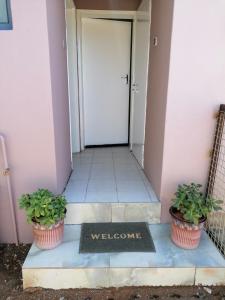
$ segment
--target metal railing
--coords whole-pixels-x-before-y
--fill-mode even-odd
[[[214,212],[210,214],[207,221],[206,228],[209,235],[216,245],[222,254],[225,256],[225,104],[220,105],[215,135],[211,162],[208,182],[207,189],[207,196],[211,196],[216,199],[223,201],[222,207],[222,211]]]

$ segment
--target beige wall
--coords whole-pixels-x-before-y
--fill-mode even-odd
[[[95,0],[74,0],[75,4],[77,9],[104,10],[131,10],[129,11],[135,10],[137,9],[141,1],[141,0]]]
[[[144,166],[146,174],[150,180],[157,195],[160,199],[161,193],[161,183],[163,159],[164,136],[165,128],[165,119],[167,99],[168,80],[169,72],[170,49],[173,12],[173,0],[152,0],[151,34],[149,72],[149,81],[147,102],[146,123],[145,148]],[[153,39],[156,35],[158,39],[158,45],[156,48],[153,44]]]
[[[38,187],[48,188],[54,192],[61,192],[67,178],[70,157],[64,158],[68,153],[68,132],[67,123],[59,118],[63,117],[67,118],[67,100],[65,81],[66,70],[64,65],[65,57],[58,43],[58,38],[51,32],[54,25],[59,31],[60,40],[65,33],[60,31],[55,18],[59,18],[58,22],[63,22],[64,11],[60,0],[53,11],[47,13],[51,20],[47,23],[46,1],[26,0],[11,0],[13,24],[14,28],[10,31],[0,31],[0,66],[0,131],[7,137],[7,146],[12,179],[13,194],[16,207],[20,241],[31,242],[31,231],[25,220],[24,213],[18,209],[17,200],[22,193],[31,192]],[[12,242],[12,236],[10,220],[6,204],[0,212],[0,226],[4,225],[4,233],[0,237],[0,241]],[[0,202],[9,201],[4,191],[0,189]],[[51,48],[48,43],[53,44]],[[65,154],[61,152],[65,149]]]

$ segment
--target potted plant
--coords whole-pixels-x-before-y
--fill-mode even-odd
[[[203,227],[209,213],[215,210],[221,210],[220,204],[223,202],[210,197],[205,197],[202,192],[200,184],[192,183],[188,185],[187,184],[179,185],[176,194],[175,192],[175,197],[172,201],[173,203],[169,210],[172,217],[171,232],[171,237],[173,242],[178,246],[185,249],[194,249],[198,247],[200,241],[201,233]]]
[[[34,239],[35,244],[41,249],[52,249],[59,245],[62,241],[64,229],[64,220],[66,213],[66,201],[64,196],[60,195],[55,195],[48,190],[44,189],[39,189],[31,194],[25,194],[19,199],[20,207],[21,208],[25,209],[28,223],[32,224]]]

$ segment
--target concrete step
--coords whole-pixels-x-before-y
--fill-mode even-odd
[[[24,288],[33,287],[39,287],[56,289],[79,288],[96,288],[130,286],[162,286],[185,285],[225,285],[225,261],[205,232],[203,234],[199,248],[195,250],[184,250],[176,247],[170,240],[170,226],[166,224],[159,224],[157,225],[149,225],[156,250],[154,253],[114,253],[92,254],[79,254],[80,225],[69,225],[65,226],[64,242],[58,247],[52,250],[48,250],[42,251],[33,245],[26,259],[22,269]]]
[[[76,224],[100,222],[146,222],[150,224],[156,224],[160,223],[161,207],[161,202],[142,203],[138,202],[139,203],[69,203],[67,206],[67,215],[65,220],[65,224]]]

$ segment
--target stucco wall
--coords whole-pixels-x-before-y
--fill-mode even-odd
[[[47,10],[47,19],[49,43],[49,54],[50,62],[51,80],[52,102],[53,112],[54,130],[55,146],[56,168],[57,184],[56,189],[57,193],[61,193],[65,186],[65,181],[69,176],[72,168],[71,161],[70,136],[69,111],[68,86],[67,75],[67,59],[66,36],[66,29],[65,12],[64,1],[46,0]]]
[[[152,32],[150,36],[158,35],[158,47],[151,47],[149,90],[146,131],[145,169],[162,203],[162,223],[170,220],[168,209],[177,186],[180,183],[195,181],[205,185],[207,181],[210,160],[209,151],[211,149],[216,122],[213,114],[218,110],[219,104],[225,102],[225,92],[224,88],[225,78],[225,2],[221,0],[216,1],[208,0],[174,0],[174,12],[172,12],[173,1],[153,0]],[[170,44],[170,31],[172,23],[172,39]],[[170,21],[173,14],[173,23]]]
[[[218,108],[220,103],[225,103],[225,1],[223,0],[175,0],[174,13],[170,68],[166,122],[164,152],[164,158],[162,176],[161,200],[163,204],[162,220],[165,221],[169,220],[168,211],[170,200],[175,190],[178,183],[194,181],[206,184],[210,159],[209,154],[212,144],[216,121],[213,117]]]
[[[165,126],[165,120],[167,100],[167,95],[169,71],[170,51],[173,10],[173,0],[153,0],[152,3],[151,30],[150,37],[151,35],[150,50],[149,73],[149,78],[147,102],[146,122],[145,141],[145,149],[144,166],[145,172],[151,182],[156,193],[159,198],[161,197],[161,182],[163,159],[164,136]],[[158,46],[153,45],[154,36],[158,38]]]
[[[31,242],[31,231],[25,220],[24,213],[18,209],[17,200],[22,193],[31,192],[35,189],[41,187],[48,188],[54,192],[60,191],[65,181],[68,167],[64,170],[62,163],[63,159],[61,153],[62,149],[55,151],[55,146],[59,146],[60,140],[54,137],[63,133],[67,134],[67,129],[60,125],[61,112],[57,113],[63,107],[58,104],[59,98],[67,103],[67,99],[65,93],[59,90],[65,87],[59,83],[60,77],[52,78],[55,61],[51,61],[50,67],[50,55],[49,42],[53,42],[48,36],[48,27],[46,9],[46,1],[26,0],[11,0],[13,24],[13,31],[0,31],[0,39],[1,43],[0,52],[0,108],[0,131],[7,137],[7,145],[12,178],[13,194],[16,207],[20,241]],[[5,231],[9,231],[8,239],[0,237],[1,241],[12,242],[10,230],[11,226],[7,211],[5,209],[0,211],[0,225],[4,224]],[[63,61],[57,62],[58,68],[55,72],[61,72],[61,67],[65,76],[64,60],[59,54],[56,58]],[[0,201],[8,201],[4,196],[0,190]],[[56,84],[60,84],[57,90],[58,95],[55,100],[51,97],[56,94]],[[56,103],[56,108],[52,109]],[[66,110],[66,106],[62,109]]]

